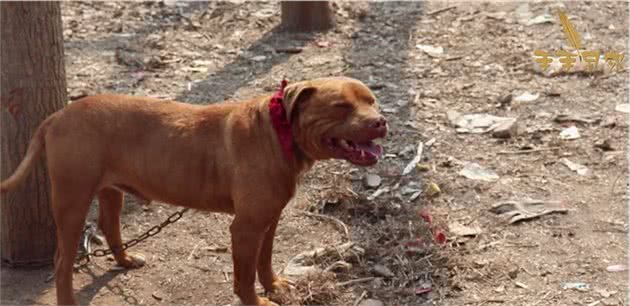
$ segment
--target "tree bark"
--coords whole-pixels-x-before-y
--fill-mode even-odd
[[[0,2],[0,170],[0,178],[5,179],[12,174],[24,156],[31,138],[38,126],[47,116],[63,107],[67,100],[60,2]],[[42,158],[24,183],[14,190],[3,194],[0,199],[0,255],[3,264],[13,266],[34,266],[51,264],[56,246],[55,226],[50,207],[50,186],[44,158]]]
[[[286,30],[290,32],[302,32],[323,31],[331,29],[334,25],[334,21],[332,11],[328,1],[283,1],[281,4],[281,13],[282,19],[281,26]]]

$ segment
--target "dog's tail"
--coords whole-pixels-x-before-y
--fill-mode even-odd
[[[25,156],[12,175],[8,178],[0,183],[0,194],[13,189],[24,181],[32,169],[45,146],[45,138],[46,132],[51,123],[57,118],[60,112],[56,112],[51,115],[42,122],[37,129],[29,145]]]

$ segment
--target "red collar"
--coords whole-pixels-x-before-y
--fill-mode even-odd
[[[284,90],[287,84],[287,80],[282,80],[281,86],[271,99],[269,106],[269,112],[272,124],[276,132],[281,146],[287,160],[292,160],[294,155],[293,148],[293,139],[291,127],[283,104]]]

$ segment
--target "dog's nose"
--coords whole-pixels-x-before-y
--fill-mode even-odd
[[[382,128],[387,126],[387,121],[384,116],[380,116],[370,122],[368,127],[376,129]]]

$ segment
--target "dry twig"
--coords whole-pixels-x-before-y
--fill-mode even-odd
[[[353,306],[355,306],[359,305],[359,304],[363,299],[367,293],[368,292],[364,290],[357,300],[354,302]]]
[[[456,8],[456,6],[448,6],[443,8],[437,9],[427,13],[427,15],[432,16],[437,15],[439,14],[450,10]]]
[[[350,237],[348,229],[344,222],[343,222],[337,218],[331,216],[313,213],[312,213],[304,211],[301,213],[307,216],[319,218],[330,221],[332,221],[338,225],[341,226],[345,235],[347,240],[350,241]]]
[[[360,278],[343,282],[337,283],[336,286],[344,286],[351,285],[364,282],[367,282],[375,279],[375,277],[366,277],[364,278]]]
[[[560,149],[560,147],[550,147],[548,148],[543,148],[526,150],[514,151],[501,151],[496,153],[499,154],[504,154],[502,155],[511,154],[526,154],[538,152],[548,151]]]

